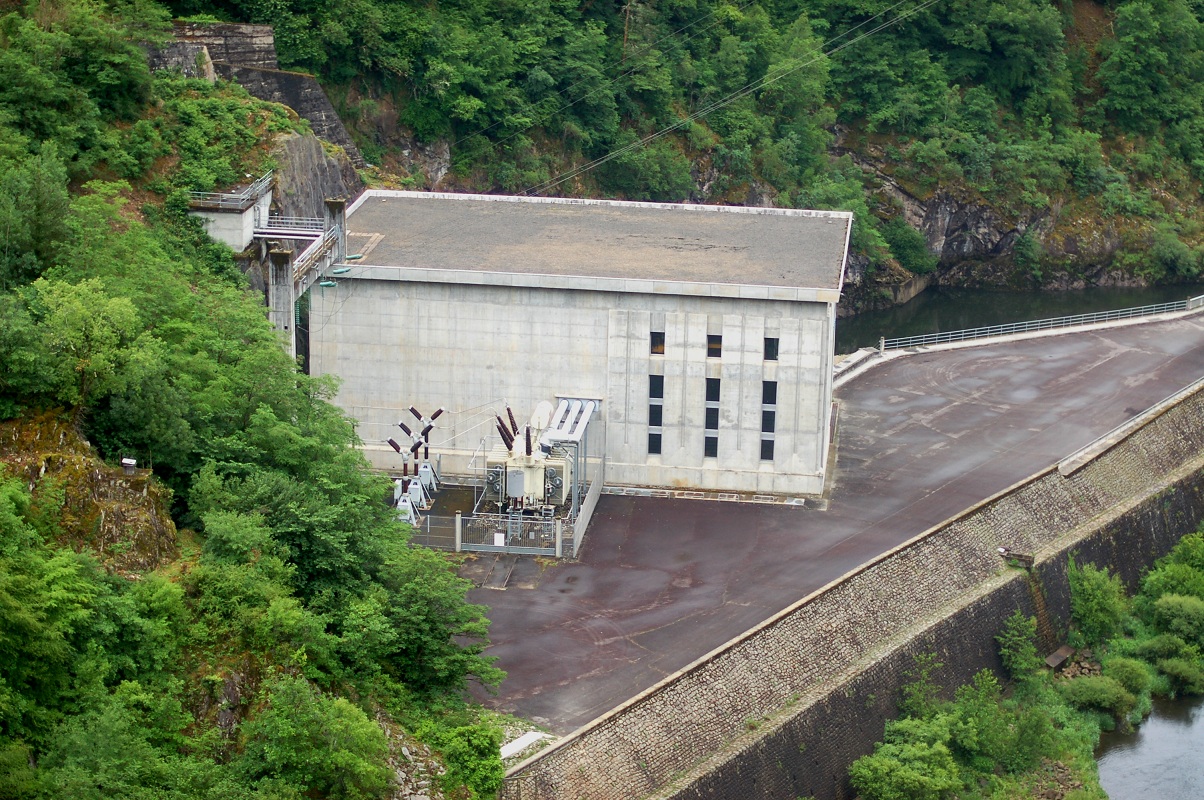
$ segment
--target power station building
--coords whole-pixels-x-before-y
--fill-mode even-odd
[[[310,291],[310,371],[342,379],[336,402],[358,421],[367,456],[378,468],[398,469],[402,458],[387,443],[414,406],[426,416],[443,407],[430,436],[431,450],[441,456],[444,475],[478,473],[499,439],[495,418],[511,408],[521,424],[542,401],[577,400],[596,403],[587,442],[592,458],[605,458],[605,485],[792,497],[822,492],[830,435],[835,320],[853,215],[843,212],[370,190],[348,208],[346,264]]]

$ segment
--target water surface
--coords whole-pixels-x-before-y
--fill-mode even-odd
[[[1204,797],[1204,699],[1192,698],[1174,701],[1156,699],[1153,713],[1132,733],[1110,733],[1103,736],[1097,756],[1101,786],[1112,800],[1197,800]]]
[[[880,336],[890,338],[957,330],[969,328],[1120,309],[1181,300],[1204,293],[1204,285],[1181,285],[1141,288],[1093,288],[1069,291],[1023,292],[935,287],[928,289],[906,304],[886,309],[838,319],[836,329],[836,353],[848,353],[862,347],[876,347]]]

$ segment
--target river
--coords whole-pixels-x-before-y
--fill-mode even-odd
[[[849,353],[861,347],[877,347],[879,337],[897,337],[1111,310],[1169,302],[1204,294],[1204,284],[1180,285],[1143,288],[1097,288],[1057,292],[1013,292],[935,287],[928,289],[906,304],[881,311],[875,311],[838,319],[836,330],[836,350],[838,354]]]
[[[1111,733],[1103,735],[1097,756],[1101,786],[1112,800],[1197,800],[1204,797],[1204,699],[1190,698],[1173,701],[1162,699],[1155,700],[1153,713],[1132,733]]]

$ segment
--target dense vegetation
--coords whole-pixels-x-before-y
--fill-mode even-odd
[[[1099,788],[1093,756],[1101,730],[1137,724],[1151,711],[1151,696],[1204,695],[1204,533],[1189,534],[1143,578],[1138,594],[1129,600],[1119,580],[1105,570],[1071,561],[1069,569],[1072,611],[1071,643],[1084,655],[1064,674],[1054,675],[1045,668],[1036,648],[1037,621],[1016,611],[997,636],[1001,657],[1012,683],[1005,688],[989,670],[978,673],[972,683],[958,689],[953,701],[941,701],[933,675],[940,665],[931,654],[919,658],[899,703],[901,718],[887,723],[884,738],[872,754],[861,758],[849,769],[853,784],[866,800],[936,800],[943,797],[1000,798],[1041,796],[1049,788],[1068,790],[1066,797],[1078,800],[1107,797]]]
[[[391,484],[366,470],[351,421],[328,402],[333,385],[302,374],[284,352],[224,246],[213,244],[187,215],[185,190],[224,187],[265,168],[270,134],[294,127],[284,109],[254,100],[236,87],[150,74],[140,43],[163,35],[168,12],[153,3],[64,0],[5,10],[0,18],[0,419],[30,427],[41,408],[63,417],[109,460],[133,455],[167,487],[181,532],[175,553],[144,574],[119,574],[87,543],[92,532],[67,514],[51,457],[21,474],[0,462],[0,798],[375,798],[393,781],[387,730],[418,734],[449,758],[448,781],[488,795],[500,776],[499,731],[462,702],[461,692],[470,679],[494,685],[502,676],[482,654],[487,625],[482,608],[465,603],[465,585],[442,556],[411,546],[384,502]]]
[[[659,3],[462,0],[428,3],[345,0],[319,4],[290,0],[169,0],[174,13],[273,24],[283,64],[319,73],[339,102],[370,162],[396,164],[399,124],[423,141],[450,141],[454,181],[466,188],[741,203],[771,199],[780,205],[845,208],[860,212],[854,245],[874,266],[896,261],[915,272],[931,269],[915,230],[903,222],[898,197],[882,187],[888,178],[920,202],[943,196],[958,204],[983,205],[1021,235],[1009,245],[1011,260],[1025,279],[1090,269],[1063,240],[1146,280],[1180,280],[1198,274],[1204,232],[1197,204],[1204,171],[1204,7],[1189,0],[975,0],[808,0],[673,0]]]

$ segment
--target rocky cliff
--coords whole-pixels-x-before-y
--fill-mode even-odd
[[[339,151],[323,146],[323,142],[313,135],[288,134],[277,139],[272,151],[272,157],[277,162],[273,200],[273,212],[284,216],[319,217],[323,215],[323,201],[327,198],[345,198],[349,200],[359,195],[364,187],[352,163]]]

